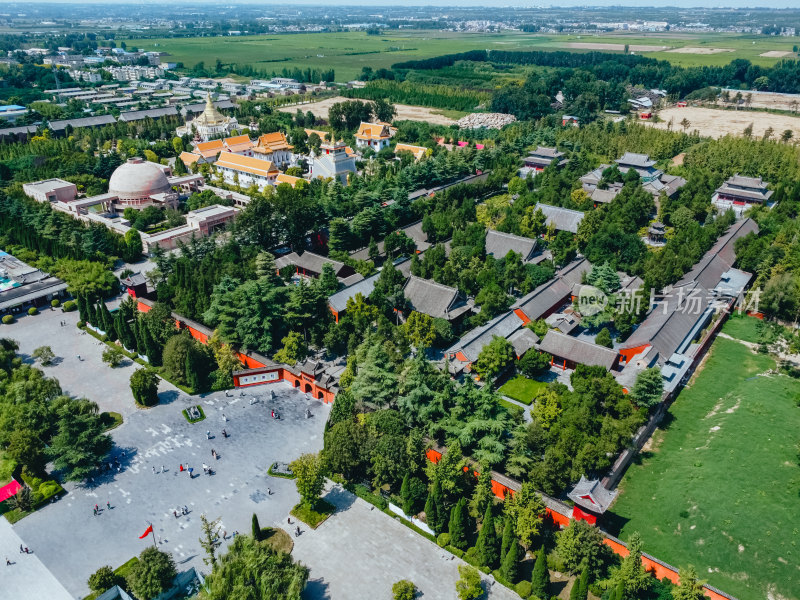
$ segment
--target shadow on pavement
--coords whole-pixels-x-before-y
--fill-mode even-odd
[[[350,508],[354,503],[356,496],[344,489],[338,486],[334,486],[324,497],[324,499],[334,505],[337,511],[344,511]]]
[[[330,600],[331,596],[329,594],[329,584],[322,579],[314,579],[307,582],[306,586],[301,595],[304,600]]]

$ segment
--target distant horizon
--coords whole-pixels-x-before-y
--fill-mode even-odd
[[[173,0],[174,5],[220,4],[227,7],[239,5],[290,6],[294,5],[313,6],[373,6],[377,9],[385,7],[396,8],[400,6],[442,8],[485,7],[528,8],[544,7],[549,8],[570,8],[579,7],[584,9],[603,8],[653,8],[652,4],[648,4],[642,0],[593,0],[588,3],[582,0],[561,0],[557,2],[546,2],[514,0],[462,0],[458,2],[451,0],[430,0],[424,3],[413,0],[397,0],[391,3],[381,0],[376,3],[369,0],[331,0],[324,2],[317,0],[272,1],[268,0],[239,0],[218,2],[220,0]],[[671,8],[682,9],[692,8],[715,9],[746,9],[765,10],[800,9],[796,0],[775,0],[768,2],[758,2],[754,0],[727,0],[723,2],[716,0],[671,0],[658,8],[662,10]],[[28,0],[24,2],[9,3],[4,6],[18,6],[28,4],[48,4],[77,5],[98,4],[129,5],[164,5],[160,0],[133,0],[129,1],[97,0]]]

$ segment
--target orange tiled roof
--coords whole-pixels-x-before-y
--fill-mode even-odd
[[[197,150],[202,152],[210,150],[215,150],[220,151],[224,148],[224,144],[222,140],[213,140],[213,141],[197,143],[196,148]]]
[[[395,153],[403,151],[410,152],[418,159],[425,155],[428,149],[425,147],[406,144],[398,143],[394,150]]]
[[[271,161],[229,153],[226,153],[221,155],[215,164],[218,167],[225,167],[237,171],[263,176],[273,176],[279,174],[278,170]]]
[[[307,128],[303,131],[309,136],[312,134],[317,134],[322,142],[326,142],[330,135],[328,132],[319,130],[309,129]]]
[[[291,176],[280,172],[276,179],[276,183],[280,184],[281,183],[286,183],[294,187],[300,181],[304,181],[304,179],[299,177]]]
[[[248,135],[240,135],[238,136],[234,136],[226,138],[224,140],[225,145],[236,145],[244,143],[252,143]]]
[[[179,158],[187,167],[197,162],[201,157],[201,156],[197,154],[183,151],[180,155]]]
[[[366,123],[362,122],[360,125],[359,130],[356,134],[355,137],[359,139],[370,140],[391,138],[391,131],[387,125],[375,123]]]
[[[257,147],[262,149],[259,152],[268,153],[280,150],[290,150],[294,147],[290,145],[285,135],[281,132],[274,132],[272,133],[265,134],[259,137]]]

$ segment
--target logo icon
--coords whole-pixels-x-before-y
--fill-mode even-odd
[[[577,298],[578,310],[582,316],[591,316],[602,312],[608,304],[609,300],[608,296],[600,289],[591,285],[582,285]]]

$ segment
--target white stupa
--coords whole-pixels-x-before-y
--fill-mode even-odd
[[[220,113],[214,106],[209,92],[207,96],[205,110],[192,120],[187,121],[186,125],[177,128],[176,132],[178,136],[182,136],[188,133],[194,136],[197,141],[205,142],[218,137],[231,135],[233,131],[239,127],[238,123],[235,117],[228,117]]]

